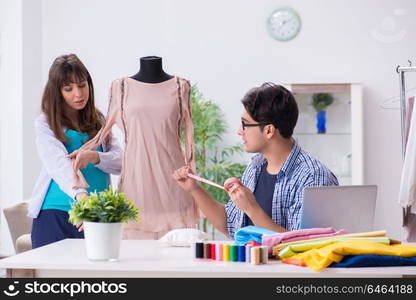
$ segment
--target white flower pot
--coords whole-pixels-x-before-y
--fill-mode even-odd
[[[119,259],[120,246],[122,237],[122,223],[106,223],[88,222],[84,222],[84,233],[86,245],[87,256],[90,260],[97,261],[114,261]]]

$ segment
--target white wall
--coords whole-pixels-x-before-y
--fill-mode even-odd
[[[0,53],[1,57],[0,74],[0,96],[1,102],[0,121],[0,207],[2,208],[16,201],[22,199],[23,195],[22,185],[23,179],[23,168],[22,159],[23,155],[22,132],[23,125],[22,118],[22,92],[23,88],[22,83],[22,64],[22,5],[21,1],[2,0],[0,3]],[[3,214],[1,214],[0,242],[0,254],[13,252],[13,248],[10,244],[10,238]]]
[[[163,56],[165,70],[169,73],[179,75],[197,83],[204,94],[219,103],[225,112],[230,126],[230,133],[225,139],[231,143],[240,142],[235,132],[238,127],[241,108],[240,99],[248,89],[265,81],[284,82],[360,82],[364,85],[365,118],[365,183],[379,185],[379,193],[376,219],[377,227],[386,229],[390,235],[401,239],[401,212],[397,202],[401,163],[399,111],[382,109],[380,105],[386,99],[398,96],[398,79],[394,70],[397,64],[406,64],[409,58],[415,59],[416,51],[416,19],[414,15],[416,4],[413,0],[390,1],[386,0],[320,0],[310,1],[292,0],[222,1],[218,0],[204,1],[181,0],[171,1],[156,1],[42,0],[41,24],[41,54],[42,86],[45,82],[48,69],[54,58],[59,55],[72,52],[78,54],[92,73],[99,105],[102,110],[106,111],[108,87],[113,79],[123,76],[130,76],[138,71],[140,56],[154,55]],[[299,36],[289,42],[277,42],[268,36],[265,26],[266,18],[276,7],[290,6],[299,12],[302,19],[302,28]],[[25,153],[24,173],[29,172],[32,178],[40,166],[37,161],[28,159],[29,153]],[[28,196],[32,187],[28,178],[23,193]],[[416,86],[416,77],[409,76],[409,87]],[[24,129],[32,124],[31,120],[24,123]],[[31,106],[29,116],[36,109]],[[41,101],[33,97],[29,101]]]
[[[24,168],[23,177],[23,195],[24,199],[29,199],[32,189],[39,174],[40,162],[37,154],[35,150],[35,142],[34,137],[35,133],[34,126],[34,118],[40,113],[40,100],[44,83],[42,80],[41,45],[42,41],[41,24],[41,0],[24,0],[22,10],[22,27],[22,34],[23,38],[22,49],[23,62],[22,77],[22,98],[23,104],[22,108],[23,112],[23,164]]]
[[[41,63],[40,48],[41,42],[40,35],[41,31],[40,0],[25,1],[19,0],[0,0],[0,101],[2,109],[0,111],[0,208],[6,207],[14,203],[28,199],[31,189],[38,174],[40,164],[35,151],[33,120],[36,115],[36,109],[39,105],[39,99],[41,92]],[[1,214],[0,249],[0,254],[5,255],[14,251],[6,223]]]

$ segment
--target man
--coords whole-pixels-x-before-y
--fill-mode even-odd
[[[183,189],[191,194],[204,214],[218,230],[233,238],[236,231],[242,227],[250,225],[254,225],[280,232],[299,229],[300,221],[300,214],[303,201],[303,192],[305,187],[316,186],[329,186],[338,185],[337,178],[326,166],[303,150],[292,137],[293,132],[298,118],[298,106],[291,92],[282,86],[266,83],[261,86],[254,88],[247,92],[242,101],[245,108],[241,116],[242,124],[237,133],[242,137],[245,150],[250,153],[257,153],[253,158],[242,176],[241,183],[236,188],[229,191],[230,200],[225,206],[215,200],[194,180],[186,175],[192,171],[187,167],[180,168],[174,172],[173,177]]]

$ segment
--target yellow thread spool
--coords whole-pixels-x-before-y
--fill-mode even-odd
[[[229,261],[230,259],[230,245],[228,244],[224,244],[223,247],[223,261]]]

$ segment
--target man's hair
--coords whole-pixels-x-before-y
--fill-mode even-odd
[[[295,99],[291,92],[282,86],[271,83],[263,83],[260,87],[256,87],[248,91],[242,100],[241,100],[245,108],[249,114],[256,122],[270,124],[277,128],[281,136],[285,138],[290,138],[297,122],[299,112],[297,104]],[[264,126],[260,126],[260,129],[263,130]]]

